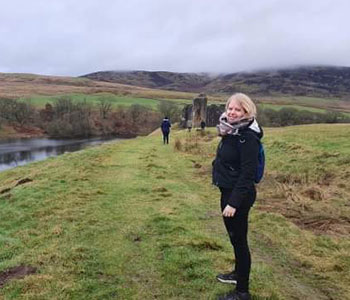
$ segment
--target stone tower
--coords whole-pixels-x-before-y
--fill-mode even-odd
[[[207,96],[204,94],[200,94],[195,98],[193,100],[192,119],[192,124],[193,128],[199,128],[202,121],[206,122],[207,116]]]

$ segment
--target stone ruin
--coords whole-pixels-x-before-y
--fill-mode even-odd
[[[225,104],[219,105],[214,104],[207,106],[207,96],[204,94],[200,94],[195,98],[193,100],[193,104],[186,105],[183,109],[182,114],[182,120],[180,124],[181,128],[187,128],[189,123],[194,128],[200,128],[201,121],[205,121],[206,126],[212,127],[217,126],[220,115],[224,112],[225,108]]]
[[[200,95],[193,99],[192,112],[192,126],[193,128],[197,128],[201,126],[201,122],[204,121],[206,122],[207,110],[207,98],[205,94],[198,94]]]

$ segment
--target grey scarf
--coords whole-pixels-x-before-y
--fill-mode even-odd
[[[220,124],[215,127],[217,127],[218,135],[220,136],[224,136],[229,134],[236,135],[238,134],[238,130],[242,128],[246,127],[252,123],[253,119],[254,118],[244,119],[232,124],[228,123],[226,113],[224,113],[220,116],[219,120]]]

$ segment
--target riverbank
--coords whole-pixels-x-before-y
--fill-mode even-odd
[[[172,131],[170,145],[163,145],[161,136],[156,134],[67,154],[0,173],[0,225],[2,229],[0,243],[0,270],[5,271],[16,266],[26,266],[32,275],[6,282],[0,290],[0,296],[9,299],[213,299],[230,290],[230,286],[217,283],[214,276],[219,272],[231,270],[232,262],[232,250],[223,226],[218,203],[219,193],[210,183],[210,165],[218,141],[214,132],[206,134],[200,132]],[[267,174],[259,189],[259,199],[251,214],[250,237],[253,259],[251,289],[254,299],[350,299],[348,289],[350,244],[345,223],[335,227],[322,225],[324,232],[296,223],[296,217],[321,221],[329,214],[326,220],[346,220],[349,208],[345,205],[349,195],[348,187],[341,178],[350,172],[349,167],[344,165],[349,153],[349,126],[321,125],[266,129]],[[272,210],[278,203],[281,210]],[[300,192],[306,192],[303,199]],[[311,174],[304,173],[308,168]]]
[[[0,130],[0,140],[10,139],[27,138],[34,138],[47,137],[43,130],[39,128],[33,127],[16,127],[3,124],[2,123]]]
[[[36,127],[15,127],[6,125],[2,125],[0,129],[0,140],[9,140],[20,139],[43,138],[59,138],[61,137],[50,136],[44,132],[45,131],[41,129]],[[105,136],[106,135],[94,135],[89,137],[92,138],[101,138],[106,137],[121,138],[125,139],[134,138],[138,135],[135,134],[127,133],[121,133],[121,134]],[[74,137],[72,138],[76,138],[78,137]],[[65,138],[68,139],[70,138]]]
[[[64,154],[68,152],[72,152],[79,151],[88,147],[100,145],[107,142],[112,142],[122,140],[122,138],[106,137],[83,138],[77,139],[56,139],[39,137],[41,138],[24,138],[14,139],[0,140],[0,172],[37,161],[41,161],[46,159]]]

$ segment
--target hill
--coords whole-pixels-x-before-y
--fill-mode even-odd
[[[299,70],[261,72],[253,73],[240,73],[216,76],[210,76],[206,74],[200,74],[161,72],[108,72],[107,80],[113,81],[117,80],[123,83],[103,81],[105,72],[97,73],[88,77],[95,78],[95,80],[84,77],[47,76],[31,74],[16,74],[0,73],[0,98],[24,99],[39,107],[43,107],[47,103],[51,103],[60,96],[67,96],[75,100],[83,100],[96,104],[102,98],[109,98],[114,106],[123,105],[140,104],[155,108],[160,101],[165,100],[174,101],[179,105],[191,103],[192,99],[200,92],[207,92],[209,104],[224,103],[230,94],[238,91],[248,93],[261,107],[270,108],[278,110],[284,107],[293,107],[300,110],[306,109],[312,111],[324,112],[329,111],[338,111],[348,115],[350,111],[350,101],[347,92],[349,87],[348,82],[348,68],[326,68],[327,72],[315,67],[311,69]],[[324,81],[325,88],[317,87],[316,83],[310,82],[311,78],[316,82]],[[314,95],[320,96],[300,96],[301,94]],[[343,76],[339,70],[344,70]],[[332,90],[333,86],[337,90]],[[336,84],[337,80],[341,83]]]
[[[94,80],[108,82],[113,82],[126,84],[143,87],[164,89],[169,90],[198,92],[202,91],[204,87],[212,81],[211,77],[207,74],[185,73],[179,73],[159,71],[160,72],[140,71],[121,72],[111,71],[104,71],[102,72],[97,72],[81,76],[83,78],[88,78]]]
[[[219,192],[211,186],[210,167],[218,140],[213,130],[205,133],[172,131],[170,146],[164,146],[159,134],[88,149],[20,167],[0,173],[0,225],[2,229],[0,243],[0,296],[6,299],[215,299],[232,288],[216,282],[215,275],[232,267],[232,252],[219,211]],[[253,259],[251,282],[251,290],[255,300],[302,299],[318,300],[329,299],[350,299],[348,286],[350,262],[349,221],[349,187],[346,181],[349,175],[349,125],[310,125],[265,130],[265,143],[267,158],[267,173],[259,188],[258,200],[250,219],[250,241]]]
[[[152,89],[129,85],[91,80],[87,78],[82,78],[58,76],[49,76],[32,74],[12,73],[0,73],[0,98],[9,98],[13,99],[36,96],[54,96],[72,94],[80,94],[91,95],[101,93],[108,93],[116,95],[142,97],[148,98],[171,99],[177,98],[182,99],[191,99],[194,97],[194,93],[174,92]]]
[[[287,69],[235,73],[212,76],[208,74],[161,72],[134,71],[128,72],[107,71],[97,72],[81,76],[83,78],[89,78],[95,80],[120,83],[152,88],[181,91],[202,92],[213,94],[218,93],[231,94],[238,91],[261,96],[286,95],[320,97],[336,97],[350,100],[350,67],[336,67],[314,66],[312,67],[303,67]]]

